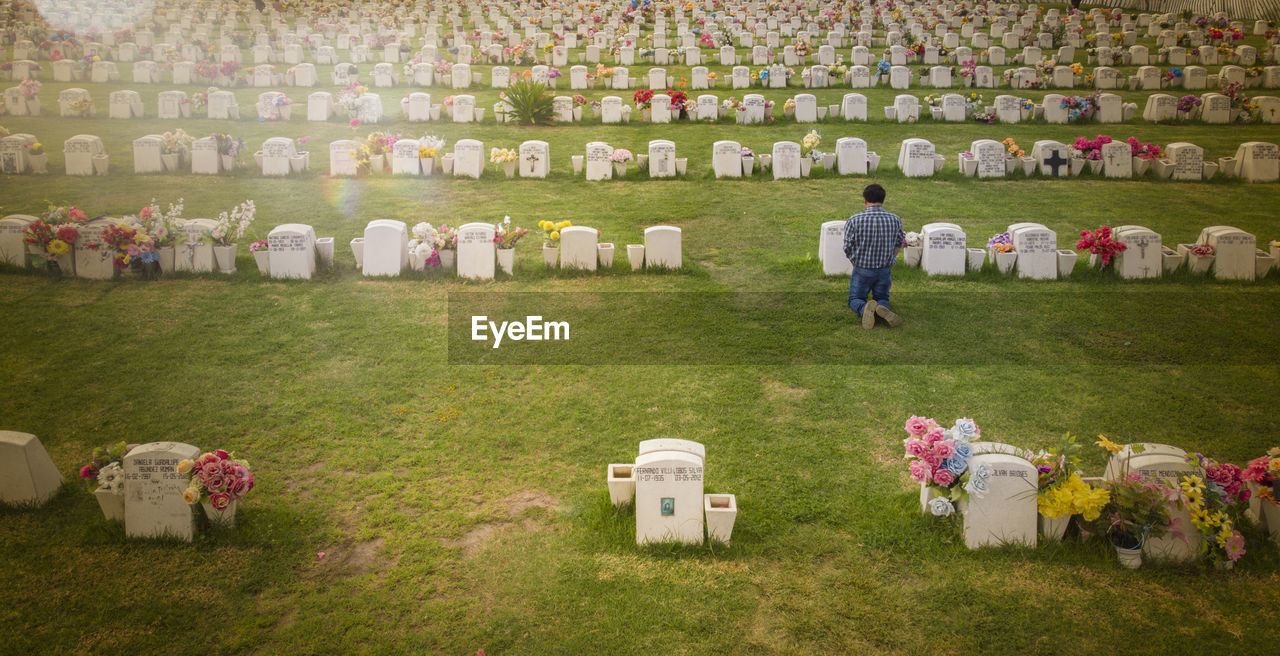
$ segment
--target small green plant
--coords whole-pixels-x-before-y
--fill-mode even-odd
[[[545,125],[554,123],[553,110],[553,96],[546,85],[526,79],[522,79],[512,83],[502,95],[502,99],[510,108],[507,113],[515,123],[526,125]]]

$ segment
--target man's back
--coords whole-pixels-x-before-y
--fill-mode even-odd
[[[883,205],[868,205],[865,210],[850,217],[846,223],[844,245],[845,254],[855,267],[877,269],[891,266],[896,256],[896,249],[900,247],[905,236],[900,218],[894,214],[884,210]]]

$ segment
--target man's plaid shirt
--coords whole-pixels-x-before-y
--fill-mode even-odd
[[[894,214],[885,211],[881,205],[872,205],[863,211],[850,217],[845,225],[844,252],[855,267],[875,269],[891,266],[895,259],[896,250],[903,242],[905,235],[900,218]]]

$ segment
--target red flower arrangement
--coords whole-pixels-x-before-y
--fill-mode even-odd
[[[643,109],[649,109],[654,95],[654,90],[637,90],[633,96],[634,105],[638,108]]]
[[[1080,231],[1081,238],[1077,243],[1076,248],[1100,256],[1103,266],[1109,266],[1112,258],[1127,249],[1126,244],[1119,242],[1111,237],[1111,227],[1103,225],[1095,231],[1086,230]]]

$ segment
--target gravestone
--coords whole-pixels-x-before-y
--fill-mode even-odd
[[[1001,143],[991,139],[981,139],[971,143],[970,151],[977,160],[977,174],[978,178],[999,177],[1004,177],[1007,171],[1006,166],[1005,148]]]
[[[635,462],[636,493],[635,504],[637,544],[660,542],[676,542],[699,545],[704,539],[703,482],[705,450],[701,444],[684,440],[650,440],[641,443],[640,452]]]
[[[597,251],[598,233],[597,229],[580,226],[569,226],[560,231],[561,240],[560,249],[560,268],[573,268],[592,271],[597,270]]]
[[[870,69],[865,66],[853,66],[849,68],[850,84],[851,88],[867,88],[871,86],[871,78]]]
[[[1144,479],[1161,479],[1176,486],[1180,484],[1182,475],[1194,475],[1204,477],[1204,470],[1187,462],[1187,454],[1182,449],[1162,444],[1143,444],[1144,449],[1135,454],[1128,444],[1118,453],[1111,455],[1104,476],[1105,480],[1117,480],[1126,472],[1137,474]],[[1148,537],[1143,543],[1143,555],[1151,557],[1186,562],[1200,558],[1201,538],[1191,522],[1190,511],[1170,505],[1170,518],[1176,521],[1183,534],[1183,539],[1169,533],[1157,538]]]
[[[383,115],[382,103],[379,95],[371,93],[364,93],[356,99],[356,117],[363,124],[373,124],[381,122]]]
[[[590,181],[608,180],[612,178],[613,168],[611,158],[613,149],[609,144],[601,142],[591,142],[586,145],[585,163],[586,179]]]
[[[1097,100],[1097,107],[1095,115],[1095,119],[1100,123],[1118,123],[1123,121],[1124,117],[1123,99],[1118,95],[1113,93],[1101,93]]]
[[[1198,181],[1203,179],[1203,149],[1196,145],[1183,142],[1169,143],[1165,150],[1167,159],[1172,163],[1172,179],[1182,181]]]
[[[789,141],[775,142],[772,151],[772,170],[774,179],[797,179],[801,177],[801,158],[802,150],[800,144]]]
[[[194,140],[191,146],[191,168],[193,174],[199,174],[218,175],[221,166],[216,137],[210,136]]]
[[[650,176],[655,178],[672,177],[676,176],[676,148],[674,142],[667,140],[651,140],[648,149],[649,158],[648,165],[648,172]]]
[[[923,248],[921,258],[921,268],[929,275],[964,275],[966,264],[966,235],[958,225],[951,223],[931,223],[923,226],[922,231]]]
[[[105,154],[105,150],[99,137],[92,135],[76,135],[64,141],[64,159],[66,174],[70,176],[89,176],[94,175],[93,164],[94,157]]]
[[[741,146],[739,142],[723,140],[713,143],[713,171],[716,178],[729,177],[742,177],[741,154]]]
[[[163,140],[159,135],[147,135],[133,140],[133,156],[135,173],[141,174],[162,172],[164,168],[161,158],[161,152]]]
[[[1003,94],[995,97],[995,110],[996,118],[1003,123],[1014,124],[1021,122],[1021,107],[1019,98],[1011,95]]]
[[[1057,278],[1058,273],[1056,233],[1040,224],[1014,224],[1009,230],[1017,254],[1016,267],[1018,276],[1024,278],[1052,280]]]
[[[1204,122],[1211,124],[1227,124],[1232,120],[1230,99],[1226,96],[1218,93],[1208,93],[1203,95],[1200,119]]]
[[[665,94],[655,94],[651,100],[651,121],[654,123],[670,123],[671,119],[671,97]]]
[[[1036,499],[1038,484],[1038,471],[1028,460],[1024,452],[1008,445],[988,442],[975,442],[971,444],[973,454],[968,462],[972,488],[978,485],[976,478],[985,482],[986,492],[971,492],[964,513],[964,532],[966,545],[969,549],[1016,544],[1031,547],[1036,546],[1038,513]]]
[[[1104,175],[1109,178],[1131,178],[1133,174],[1132,153],[1132,147],[1125,141],[1113,141],[1101,146],[1101,156]]]
[[[943,119],[949,122],[962,122],[966,120],[966,102],[964,97],[958,94],[950,93],[944,95],[942,99]]]
[[[419,156],[419,150],[420,142],[416,139],[398,139],[393,146],[391,154],[391,166],[393,175],[399,174],[416,175],[421,174],[421,164]]]
[[[908,138],[902,142],[897,162],[900,170],[906,177],[925,177],[932,176],[935,172],[936,162],[934,145],[927,140],[919,138]]]
[[[919,99],[913,95],[905,94],[898,94],[894,100],[894,105],[897,121],[900,123],[907,123],[917,121],[919,117]]]
[[[0,502],[11,504],[31,504],[42,505],[55,495],[63,484],[63,478],[36,435],[13,431],[0,431]]]
[[[868,174],[868,162],[867,145],[865,141],[859,138],[849,137],[843,137],[836,140],[837,171],[840,175],[861,174]]]
[[[0,263],[21,267],[27,267],[27,245],[24,240],[24,234],[27,227],[38,219],[29,215],[9,215],[0,220]]]
[[[484,166],[483,143],[474,139],[460,139],[454,145],[454,168],[453,175],[457,177],[469,177],[477,179],[481,176]]]
[[[863,94],[857,93],[848,93],[843,96],[841,107],[841,115],[846,120],[854,120],[867,121],[867,99]]]
[[[1277,144],[1264,142],[1252,141],[1241,144],[1235,155],[1238,176],[1250,182],[1259,182],[1263,183],[1280,181],[1280,155],[1278,155]]]
[[[682,269],[682,236],[680,228],[671,226],[656,226],[645,229],[644,234],[645,256],[645,264],[646,268]]]
[[[1047,140],[1035,141],[1032,151],[1032,156],[1036,158],[1038,168],[1041,175],[1053,177],[1068,177],[1069,150],[1067,146],[1059,142]]]
[[[328,92],[315,92],[308,95],[307,114],[307,121],[327,121],[333,116],[334,110],[334,106],[332,94]]]
[[[357,176],[357,163],[356,154],[361,146],[360,142],[353,140],[338,140],[330,143],[329,148],[330,170],[330,176]]]
[[[200,450],[192,445],[174,442],[154,442],[137,446],[122,457],[125,482],[125,532],[128,537],[171,537],[187,541],[192,541],[195,527],[193,509],[183,498],[183,491],[188,487],[189,475],[177,473],[177,465],[183,460],[194,460],[200,456]]]
[[[1156,278],[1161,276],[1163,267],[1162,238],[1158,233],[1141,226],[1126,225],[1113,228],[1113,239],[1126,245],[1126,250],[1117,254],[1114,259],[1116,271],[1121,278],[1131,279]]]
[[[549,145],[546,141],[530,140],[522,143],[519,149],[519,163],[518,170],[520,177],[537,178],[544,178],[548,175],[550,163]]]
[[[820,234],[819,255],[823,270],[823,275],[848,275],[852,273],[853,265],[844,252],[843,245],[847,220],[826,221],[821,225]]]
[[[713,121],[718,119],[719,115],[719,98],[714,95],[704,94],[697,97],[696,113],[695,120],[706,120]]]
[[[757,94],[746,94],[743,100],[742,123],[749,124],[754,124],[763,123],[765,118],[766,101],[763,95]]]
[[[310,279],[316,270],[316,235],[311,225],[288,223],[276,226],[269,232],[267,240],[268,244],[269,272],[272,278],[285,279],[297,278]]]
[[[477,280],[493,280],[495,273],[495,227],[491,224],[477,222],[462,225],[458,230],[457,257],[457,273],[459,277]],[[563,266],[564,258],[562,254],[561,261]],[[564,239],[562,230],[562,244]]]
[[[366,227],[364,234],[362,273],[366,276],[399,276],[408,263],[408,231],[405,223],[397,220],[379,219],[370,222]]]
[[[202,273],[212,272],[215,268],[215,262],[212,242],[208,241],[209,233],[216,228],[216,221],[204,218],[189,219],[179,228],[182,233],[183,239],[176,247],[175,258],[175,270]]]
[[[431,96],[423,92],[414,92],[409,94],[408,101],[406,105],[408,120],[412,122],[424,122],[430,120]]]
[[[166,120],[179,119],[182,115],[182,107],[188,103],[188,97],[186,93],[182,91],[163,91],[158,96],[158,108],[157,113],[159,119]]]
[[[1256,236],[1231,226],[1211,226],[1203,229],[1196,243],[1208,244],[1214,247],[1215,251],[1212,267],[1215,279],[1252,280],[1256,279]]]
[[[289,174],[291,170],[290,159],[297,154],[294,139],[282,137],[273,137],[268,139],[263,143],[262,150],[263,157],[261,169],[264,176],[284,176]]]
[[[799,123],[809,123],[818,121],[817,112],[817,101],[815,96],[811,94],[799,94],[795,96],[795,120]]]

